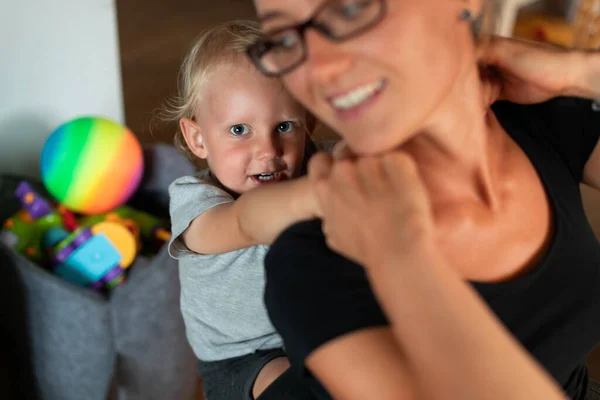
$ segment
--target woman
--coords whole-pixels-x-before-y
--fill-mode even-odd
[[[267,74],[283,76],[287,88],[309,109],[343,136],[350,149],[360,157],[333,162],[322,155],[312,163],[311,174],[322,207],[323,229],[318,221],[295,225],[278,239],[267,258],[267,303],[273,323],[282,334],[293,368],[308,367],[336,398],[396,398],[403,392],[418,392],[420,398],[485,398],[485,387],[464,387],[464,382],[482,380],[509,386],[527,362],[515,364],[514,374],[499,375],[489,365],[503,362],[502,352],[479,352],[495,340],[501,348],[511,347],[488,319],[480,329],[464,329],[470,323],[477,327],[486,312],[460,281],[467,281],[517,339],[558,382],[572,399],[584,399],[589,386],[584,360],[600,337],[600,276],[598,266],[600,247],[584,215],[578,183],[600,187],[600,151],[595,150],[600,132],[600,115],[593,111],[589,100],[571,98],[547,99],[557,95],[600,97],[598,55],[510,47],[512,64],[494,63],[509,69],[500,92],[481,71],[482,50],[472,41],[473,17],[482,13],[483,4],[476,0],[254,0],[267,38],[249,50],[256,64]],[[500,101],[491,107],[499,95],[515,101],[544,103],[529,106]],[[520,386],[506,393],[535,396]],[[530,50],[541,63],[522,62]],[[470,363],[482,354],[497,358]],[[522,78],[532,85],[519,86]],[[459,332],[471,335],[462,341]],[[376,295],[390,318],[380,308]]]

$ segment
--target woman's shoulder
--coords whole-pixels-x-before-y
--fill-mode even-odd
[[[502,101],[497,102],[493,105],[492,109],[498,120],[507,132],[522,147],[527,143],[532,143],[528,148],[530,153],[550,152],[558,154],[570,170],[573,177],[579,182],[581,178],[583,169],[600,136],[600,113],[591,100],[574,97],[558,97],[542,103],[526,105]]]
[[[507,101],[498,101],[492,105],[492,110],[501,122],[508,121],[517,120],[525,118],[530,121],[538,119],[545,121],[558,121],[561,125],[565,123],[574,122],[573,120],[578,119],[585,115],[596,114],[597,110],[592,100],[575,97],[557,97],[544,102],[533,104],[520,104]]]

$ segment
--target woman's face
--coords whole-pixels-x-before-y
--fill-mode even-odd
[[[361,154],[372,154],[396,148],[413,135],[434,125],[450,94],[456,87],[460,74],[474,64],[470,24],[459,19],[461,11],[468,7],[475,15],[479,8],[474,9],[476,1],[460,0],[387,0],[386,16],[374,27],[358,36],[343,42],[333,42],[311,28],[305,31],[307,58],[305,62],[284,76],[284,82],[293,95],[318,117],[342,135],[354,151]],[[254,0],[259,18],[277,12],[278,16],[263,21],[263,29],[267,32],[304,21],[322,4],[324,0]],[[344,4],[352,0],[329,0]]]

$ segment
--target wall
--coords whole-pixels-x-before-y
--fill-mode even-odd
[[[123,123],[124,114],[123,107],[115,3],[111,0],[0,0],[0,52],[2,59],[0,63],[0,173],[15,173],[38,176],[39,154],[45,140],[51,131],[65,121],[84,114],[103,115]]]

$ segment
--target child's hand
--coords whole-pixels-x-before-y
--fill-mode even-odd
[[[334,154],[338,159],[334,160],[326,153],[317,154],[311,160],[309,166],[309,176],[315,192],[323,222],[323,231],[330,247],[341,254],[365,266],[378,265],[387,259],[412,251],[433,240],[433,220],[428,196],[418,174],[415,163],[409,155],[402,151],[398,151],[375,157],[365,157],[353,159],[341,144]]]

